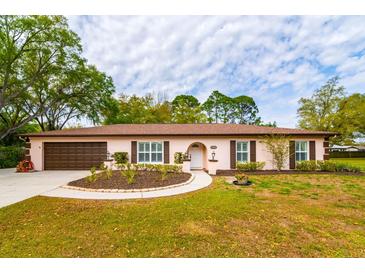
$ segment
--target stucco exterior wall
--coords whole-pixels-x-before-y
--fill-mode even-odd
[[[44,142],[107,142],[107,148],[109,153],[119,152],[123,151],[128,153],[129,159],[131,155],[131,141],[170,141],[170,163],[174,163],[174,156],[175,152],[186,152],[189,146],[193,143],[197,142],[201,143],[205,146],[206,150],[205,154],[203,154],[204,166],[209,166],[212,153],[214,151],[216,155],[215,158],[219,162],[215,163],[217,169],[230,169],[230,140],[243,141],[247,141],[256,140],[256,161],[262,161],[266,163],[264,169],[273,169],[271,153],[267,152],[265,145],[260,142],[260,138],[252,138],[245,137],[241,138],[229,136],[225,137],[205,137],[200,137],[123,137],[34,137],[30,138],[31,146],[30,151],[31,159],[35,166],[35,170],[43,170],[44,166],[43,161],[43,146]],[[323,144],[324,138],[309,138],[293,139],[294,140],[301,140],[305,141],[316,140],[316,160],[323,160],[324,149]],[[289,160],[286,167],[286,169],[289,169]],[[216,149],[212,149],[211,146],[216,146]]]

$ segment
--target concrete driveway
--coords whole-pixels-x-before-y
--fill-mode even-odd
[[[44,193],[66,184],[71,181],[87,176],[90,171],[45,171],[30,173],[15,173],[15,169],[0,169],[0,208]]]

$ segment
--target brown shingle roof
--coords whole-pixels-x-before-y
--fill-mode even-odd
[[[277,128],[262,126],[235,124],[117,124],[94,127],[49,131],[38,133],[23,134],[22,136],[49,137],[65,136],[143,136],[175,136],[208,135],[212,136],[233,135],[263,135],[274,134],[297,135],[336,135],[332,132],[314,131],[297,129],[283,128]]]

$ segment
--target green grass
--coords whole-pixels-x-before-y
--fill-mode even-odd
[[[249,176],[254,184],[248,187],[233,186],[225,182],[224,177],[216,177],[213,185],[206,189],[178,196],[154,199],[115,201],[99,201],[37,197],[0,209],[0,257],[365,257],[365,176],[315,175],[271,175],[269,176]]]
[[[331,160],[338,162],[344,163],[359,167],[363,171],[365,171],[365,158],[331,158]]]

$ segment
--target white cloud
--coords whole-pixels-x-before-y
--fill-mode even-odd
[[[263,118],[271,121],[276,120],[280,126],[295,126],[296,102],[301,96],[308,96],[329,78],[336,74],[343,77],[343,82],[350,92],[364,91],[365,60],[358,52],[365,53],[365,32],[363,28],[365,17],[340,17],[316,16],[294,17],[270,16],[148,16],[137,17],[133,16],[96,16],[94,17],[70,17],[70,25],[80,35],[84,48],[85,58],[113,77],[118,91],[141,94],[154,91],[166,92],[171,99],[178,93],[192,93],[202,100],[206,99],[210,92],[217,89],[231,96],[246,94],[254,97],[259,106]]]

